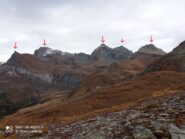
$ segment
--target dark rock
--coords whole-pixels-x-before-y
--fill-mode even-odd
[[[158,138],[162,138],[164,132],[161,130],[157,130],[153,132],[156,137]]]
[[[83,77],[83,75],[78,73],[71,72],[67,72],[67,71],[65,72],[57,73],[53,73],[53,77],[52,84],[59,87],[67,89],[72,89],[78,86],[80,83]]]

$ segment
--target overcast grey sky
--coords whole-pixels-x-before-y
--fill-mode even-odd
[[[150,35],[154,35],[154,44],[159,47],[168,52],[170,51],[185,39],[184,35],[185,31],[183,27],[185,24],[184,12],[185,14],[185,0],[152,0],[154,1],[146,0],[0,0],[0,61],[6,60],[15,51],[12,47],[16,40],[18,47],[17,51],[21,53],[32,53],[41,46],[43,38],[46,38],[48,42],[48,46],[52,48],[70,52],[80,52],[91,53],[94,49],[100,45],[100,37],[104,35],[107,45],[113,48],[120,45],[120,40],[123,36],[125,40],[124,46],[135,52],[142,46],[148,43]]]

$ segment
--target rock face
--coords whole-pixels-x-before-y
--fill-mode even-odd
[[[165,52],[161,49],[158,48],[152,44],[148,44],[150,45],[146,45],[140,48],[137,52],[138,53],[144,53],[149,54],[160,55],[164,55],[167,53]]]
[[[66,89],[73,89],[75,88],[80,84],[83,77],[84,76],[78,73],[71,72],[69,71],[70,72],[53,73],[53,77],[52,84],[59,87]]]
[[[76,63],[81,64],[87,64],[91,63],[91,56],[87,54],[83,53],[76,53],[78,54],[74,54],[74,58],[76,62]]]
[[[42,61],[36,57],[28,54],[20,54],[16,52],[15,52],[7,62],[5,65],[7,67],[6,70],[7,73],[14,73],[14,75],[18,75],[19,74],[25,76],[27,78],[32,79],[37,78],[44,81],[48,83],[51,83],[52,81],[52,76],[50,72],[51,70],[51,66],[45,62]]]

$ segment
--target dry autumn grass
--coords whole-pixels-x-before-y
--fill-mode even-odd
[[[172,93],[177,90],[185,90],[185,73],[169,72],[156,72],[143,76],[131,81],[127,81],[117,84],[108,86],[108,87],[99,88],[92,92],[91,93],[87,92],[80,92],[71,97],[67,99],[65,95],[59,95],[54,99],[52,99],[42,104],[39,104],[31,107],[25,108],[20,110],[14,114],[1,119],[0,124],[2,129],[5,125],[13,124],[14,125],[18,124],[19,125],[32,124],[30,125],[37,124],[42,124],[46,125],[52,123],[59,123],[63,124],[83,119],[108,112],[116,111],[124,109],[134,105],[135,103],[144,99],[148,99],[153,97],[165,95]],[[77,98],[77,96],[86,93],[86,96]],[[83,89],[80,91],[86,91]]]

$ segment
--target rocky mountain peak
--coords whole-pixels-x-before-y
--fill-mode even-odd
[[[100,44],[102,45],[100,46],[94,50],[92,54],[91,53],[92,59],[97,60],[102,60],[102,59],[111,61],[125,59],[129,59],[132,55],[133,54],[132,51],[129,50],[123,46],[120,46],[113,49],[104,44]]]
[[[124,46],[120,46],[113,49],[113,56],[117,59],[126,59],[130,58],[133,54],[133,52],[125,47]]]
[[[140,48],[137,52],[140,53],[150,54],[159,55],[164,55],[167,53],[165,52],[161,49],[156,47],[156,46],[152,44],[147,44],[149,45],[146,45]]]
[[[59,54],[63,55],[61,54],[65,54],[59,50],[52,49],[48,47],[40,47],[39,49],[35,50],[34,55],[38,57],[45,57],[49,55]]]
[[[95,49],[92,53],[93,54],[94,52],[105,51],[109,51],[113,49],[104,44],[101,44],[100,46]]]
[[[118,51],[117,52],[119,51],[127,53],[132,53],[132,51],[123,46],[119,46],[115,48],[114,47],[114,51]]]
[[[112,48],[111,48],[104,44],[101,44],[100,46],[93,51],[91,55],[94,60],[103,59],[109,56],[112,51]]]
[[[19,61],[19,60],[21,56],[21,54],[19,54],[19,53],[15,51],[7,62],[7,65],[16,66],[18,66],[20,64]]]
[[[122,49],[126,50],[124,49],[129,50],[127,48],[122,45],[120,46],[119,46],[113,49],[121,49],[122,51]]]

